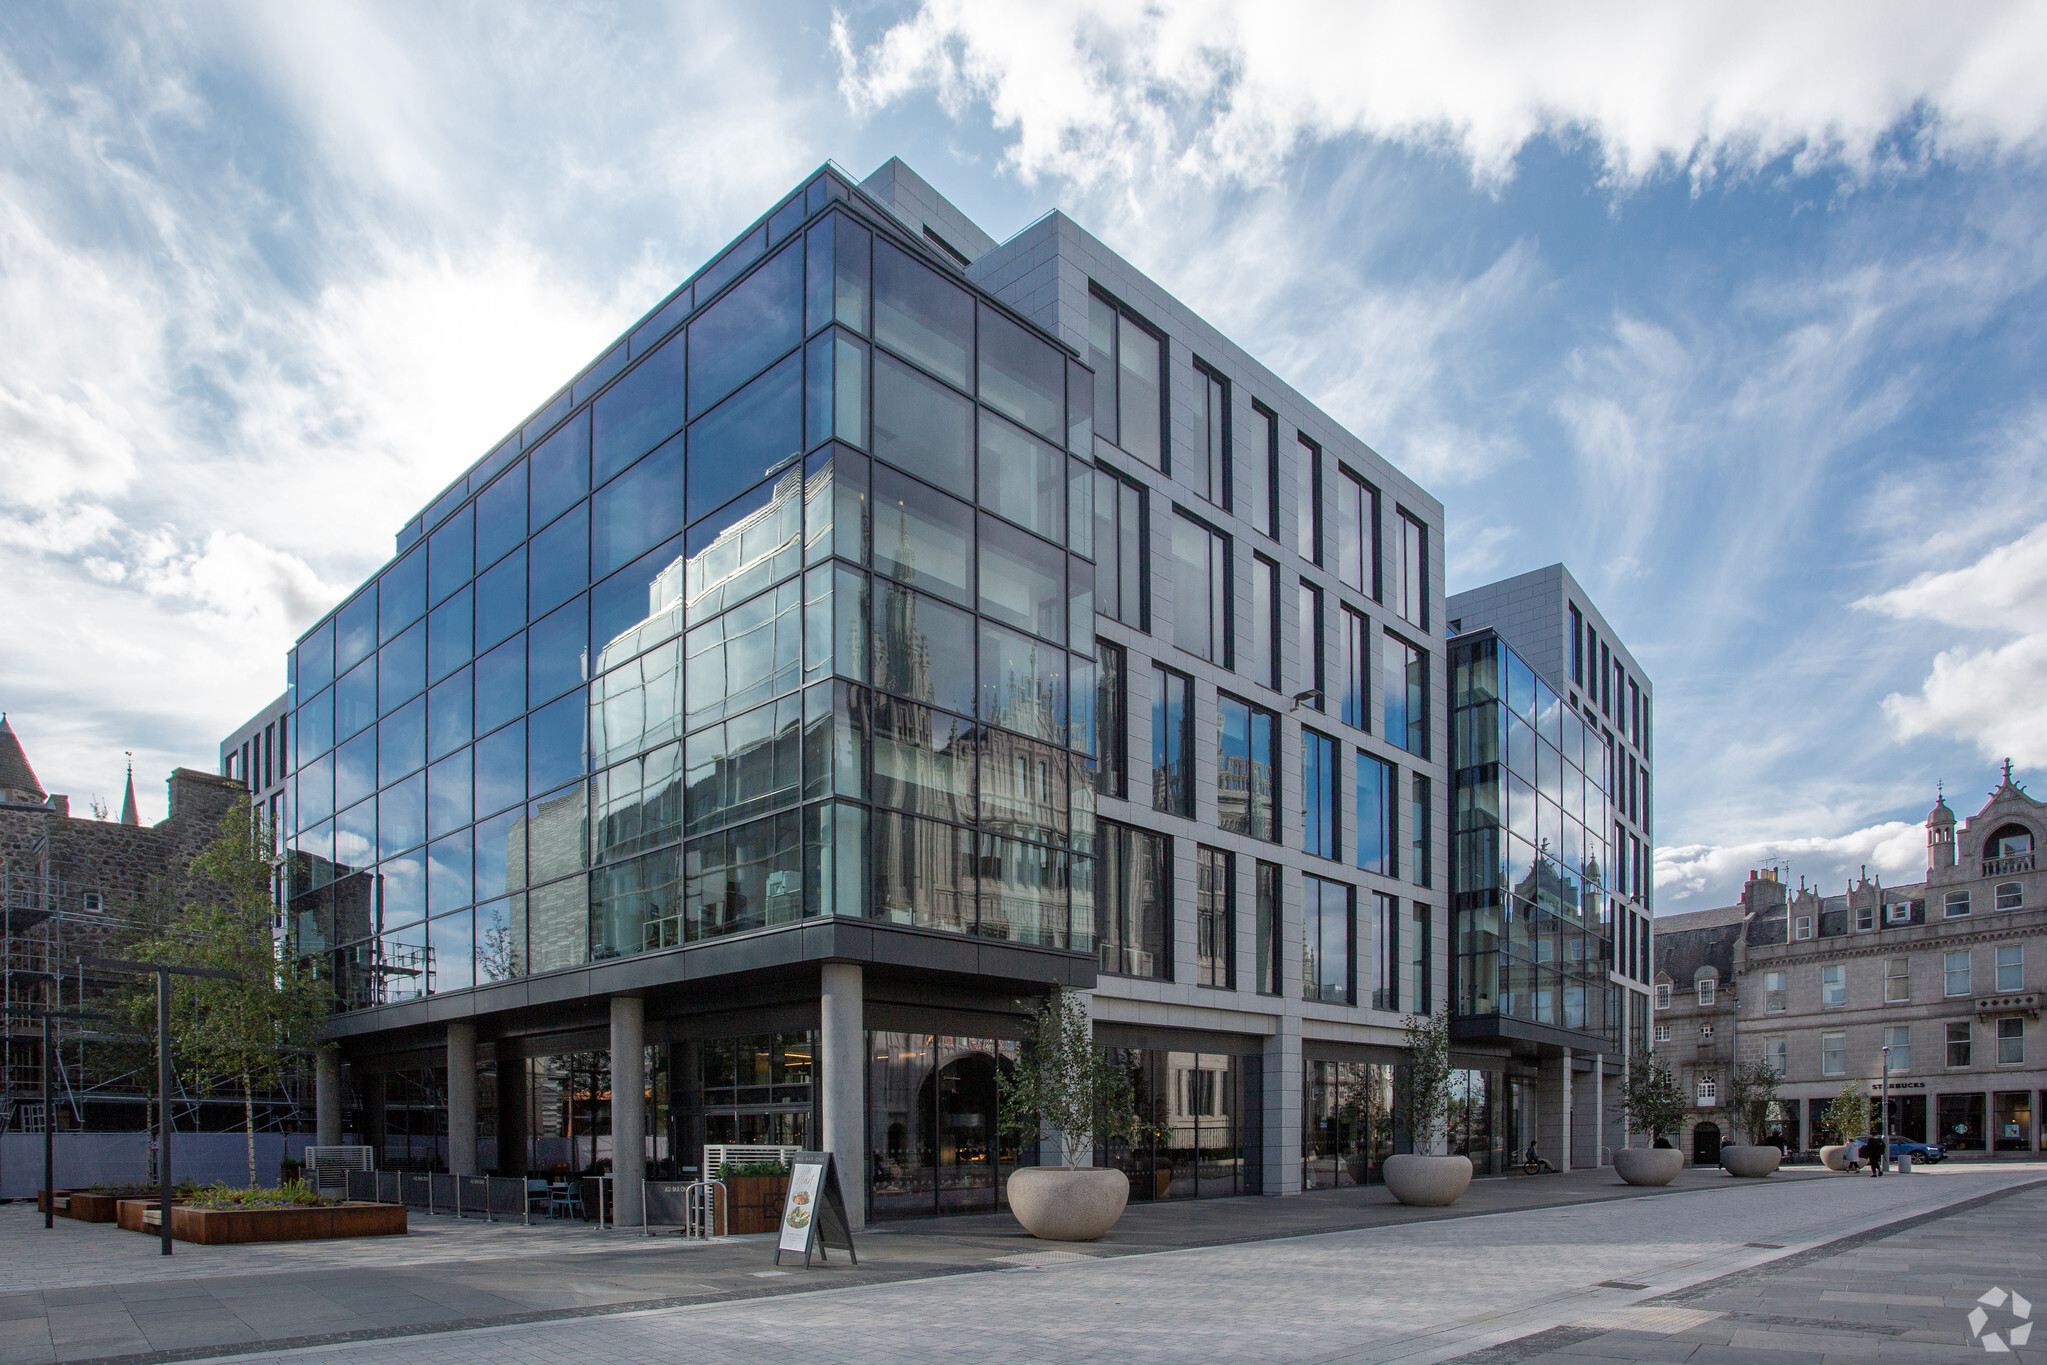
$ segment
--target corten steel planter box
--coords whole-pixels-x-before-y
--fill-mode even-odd
[[[82,1191],[70,1192],[66,1203],[69,1207],[60,1207],[59,1213],[78,1221],[93,1223],[113,1223],[116,1219],[116,1207],[120,1196]]]
[[[153,1212],[160,1206],[158,1198],[116,1198],[116,1221],[119,1227],[125,1230],[155,1234],[154,1225],[146,1225],[144,1221],[144,1210]],[[183,1199],[173,1197],[173,1210],[183,1203]],[[175,1237],[175,1220],[173,1229]]]
[[[776,1232],[780,1227],[780,1219],[788,1182],[788,1176],[739,1176],[725,1181],[728,1200],[725,1210],[731,1234]]]
[[[174,1207],[172,1235],[177,1239],[207,1245],[400,1235],[408,1233],[407,1210],[402,1204],[350,1203],[337,1206],[216,1210]]]

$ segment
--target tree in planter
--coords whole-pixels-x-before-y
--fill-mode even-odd
[[[1865,1082],[1848,1082],[1828,1105],[1820,1117],[1819,1125],[1835,1144],[1846,1144],[1861,1136],[1870,1123],[1870,1107],[1864,1092]]]
[[[1631,1061],[1623,1086],[1622,1102],[1624,1115],[1630,1131],[1649,1136],[1653,1144],[1681,1131],[1689,1110],[1683,1092],[1666,1061],[1646,1048],[1639,1048]]]
[[[1757,1057],[1746,1063],[1738,1063],[1733,1069],[1729,1090],[1729,1114],[1734,1128],[1752,1145],[1762,1146],[1770,1130],[1771,1117],[1778,1104],[1778,1092],[1781,1076],[1766,1058]]]
[[[1047,1123],[1058,1131],[1064,1167],[1075,1167],[1077,1157],[1100,1140],[1133,1138],[1139,1124],[1128,1074],[1095,1045],[1086,1001],[1078,992],[1061,987],[1034,1013],[1032,1027],[1015,1069],[997,1071],[1000,1125],[1003,1131],[1025,1137],[1038,1133]]]
[[[1430,1154],[1442,1136],[1452,1100],[1449,1049],[1449,1019],[1447,1013],[1427,1016],[1410,1015],[1405,1024],[1407,1063],[1396,1073],[1396,1102],[1398,1118],[1407,1127],[1415,1153]]]
[[[229,971],[234,978],[175,978],[171,1002],[172,1048],[189,1083],[203,1089],[214,1076],[237,1080],[244,1102],[249,1185],[257,1185],[253,1100],[254,1090],[277,1084],[315,1042],[317,1027],[331,1006],[331,989],[289,953],[281,951],[271,932],[271,831],[260,814],[238,807],[224,816],[216,836],[190,863],[186,904],[165,918],[133,951],[146,960]]]

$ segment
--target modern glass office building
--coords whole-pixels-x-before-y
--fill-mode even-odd
[[[707,1141],[822,1143],[865,1178],[873,1217],[990,1208],[1037,1144],[998,1132],[994,1093],[1034,1003],[1057,984],[1091,991],[1099,1040],[1129,1066],[1146,1119],[1140,1139],[1096,1153],[1130,1171],[1140,1199],[1286,1191],[1368,1177],[1399,1136],[1389,1099],[1403,1016],[1447,1003],[1447,853],[1441,506],[1428,494],[1061,213],[996,243],[898,161],[858,185],[826,167],[740,236],[404,527],[391,562],[303,638],[291,657],[289,929],[300,954],[328,963],[343,1006],[322,1071],[322,1140],[355,1131],[395,1162],[511,1172],[561,1164],[690,1169]]]
[[[1607,1149],[1631,1141],[1619,1119],[1619,1082],[1633,1045],[1647,1043],[1649,947],[1648,680],[1560,563],[1450,598],[1451,740],[1455,790],[1451,855],[1453,906],[1453,1036],[1467,1048],[1497,1056],[1489,1101],[1497,1150],[1512,1154],[1533,1142],[1559,1166],[1597,1164]]]

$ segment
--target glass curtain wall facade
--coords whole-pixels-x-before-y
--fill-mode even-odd
[[[1090,450],[1094,379],[1057,346],[923,257],[846,212],[847,190],[826,174],[793,196],[581,375],[404,531],[395,560],[302,639],[290,658],[296,741],[289,921],[300,956],[328,962],[346,1010],[843,915],[1085,952],[1094,948],[1094,469],[1068,453]]]
[[[1455,809],[1452,841],[1454,941],[1454,1011],[1462,1019],[1514,1020],[1603,1038],[1619,1048],[1618,999],[1609,1009],[1607,972],[1612,932],[1605,835],[1612,796],[1602,785],[1600,764],[1582,721],[1518,655],[1488,631],[1450,640]]]

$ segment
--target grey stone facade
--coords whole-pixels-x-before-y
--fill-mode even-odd
[[[2040,1150],[2039,1106],[2047,1083],[2047,1044],[2038,1032],[2047,940],[2047,894],[2035,853],[2047,830],[2047,805],[2029,795],[2007,770],[1978,813],[1959,823],[1943,798],[1927,817],[1928,871],[1923,881],[1888,886],[1865,875],[1836,895],[1802,884],[1794,889],[1769,869],[1752,873],[1738,905],[1668,920],[1659,926],[1657,990],[1668,984],[1671,1008],[1656,1011],[1657,1025],[1670,1027],[1673,1059],[1683,1056],[1693,1078],[1718,1077],[1723,1105],[1730,1045],[1745,1059],[1766,1056],[1782,1070],[1786,1142],[1794,1149],[1816,1147],[1818,1113],[1847,1085],[1880,1094],[1884,1049],[1890,1047],[1891,1128],[1902,1138],[1940,1142],[1961,1155]],[[1708,1017],[1696,1004],[1696,980],[1716,976],[1715,1053],[1691,1055],[1698,1024]]]

